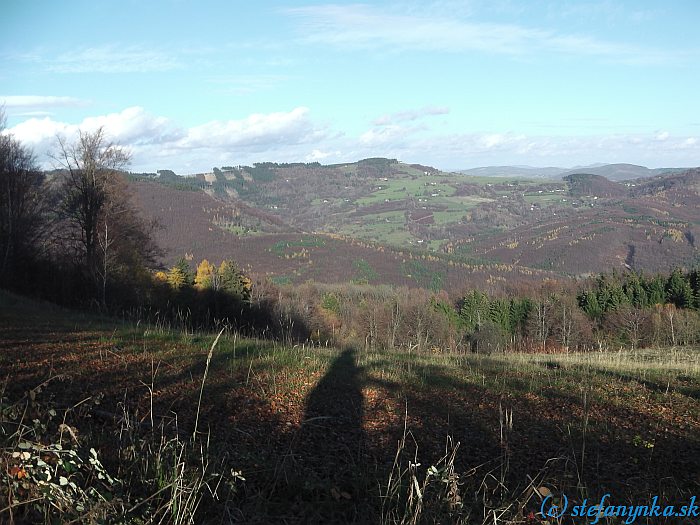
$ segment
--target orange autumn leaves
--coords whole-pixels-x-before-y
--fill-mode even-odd
[[[205,259],[198,264],[194,273],[185,259],[180,259],[177,264],[166,272],[160,271],[155,274],[156,281],[166,283],[176,290],[188,286],[193,286],[199,290],[206,290],[223,291],[244,300],[249,299],[252,281],[242,273],[235,261],[231,260],[223,260],[218,266]]]

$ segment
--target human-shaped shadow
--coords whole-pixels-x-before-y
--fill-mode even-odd
[[[356,363],[355,349],[345,349],[334,360],[324,376],[307,397],[305,415],[294,446],[294,475],[302,477],[301,498],[315,502],[318,514],[314,517],[320,521],[339,519],[360,522],[365,514],[361,508],[367,492],[367,463],[363,425],[363,398],[360,377],[361,372]]]

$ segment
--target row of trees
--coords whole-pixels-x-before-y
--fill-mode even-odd
[[[353,284],[328,285],[310,282],[296,286],[277,287],[263,280],[252,283],[248,306],[260,316],[252,327],[257,335],[270,334],[288,341],[309,340],[320,344],[353,345],[373,350],[464,352],[528,351],[545,352],[600,350],[607,348],[697,344],[700,340],[700,311],[688,308],[678,308],[672,303],[660,303],[642,309],[624,303],[596,318],[589,315],[578,305],[576,289],[565,290],[560,287],[545,286],[527,296],[493,297],[476,290],[470,291],[456,303],[443,292],[434,293],[427,290]]]
[[[693,344],[700,341],[700,312],[693,308],[679,308],[672,302],[664,301],[637,306],[630,302],[621,302],[614,308],[610,307],[603,311],[587,310],[588,304],[587,299],[595,295],[595,290],[589,290],[578,294],[545,289],[530,297],[492,298],[478,291],[472,291],[463,298],[459,306],[460,322],[474,350],[512,349],[517,350],[556,351],[564,349],[580,350],[599,349],[611,346],[626,346],[634,348],[639,346],[660,345]],[[603,276],[596,281],[608,282],[611,276]],[[653,279],[662,281],[667,279],[658,275]]]
[[[677,270],[668,275],[615,274],[602,276],[581,284],[579,289],[545,284],[539,289],[523,295],[491,296],[477,290],[468,291],[458,302],[451,301],[446,294],[417,289],[366,286],[349,284],[332,286],[313,283],[279,289],[270,295],[276,318],[287,317],[287,327],[297,327],[297,337],[338,344],[353,344],[373,349],[386,349],[489,352],[498,351],[533,351],[544,352],[600,350],[607,348],[696,344],[700,342],[700,313],[697,302],[678,303],[696,283],[697,271],[685,273]],[[615,289],[632,290],[631,283],[652,283],[651,289],[665,290],[659,295],[649,295],[652,299],[636,303],[630,299],[608,304],[603,312],[587,311],[585,299],[593,294],[603,297],[616,296]],[[253,297],[259,297],[256,284],[253,288]],[[284,329],[286,323],[278,322],[278,327]]]
[[[166,272],[160,271],[156,272],[155,277],[157,281],[168,283],[173,289],[180,289],[188,287],[194,287],[199,290],[208,290],[225,292],[240,301],[245,302],[249,301],[252,282],[240,269],[235,261],[230,259],[222,261],[219,266],[212,264],[206,259],[202,260],[197,266],[194,273],[186,259],[182,258]]]
[[[591,318],[598,319],[610,312],[626,306],[642,309],[665,304],[673,304],[676,308],[700,310],[700,271],[696,269],[684,274],[680,269],[676,269],[667,276],[657,275],[649,276],[634,272],[622,274],[615,272],[609,275],[602,275],[595,279],[593,286],[581,292],[578,296],[578,302],[581,307]]]

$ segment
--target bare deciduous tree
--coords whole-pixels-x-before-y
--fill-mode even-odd
[[[89,272],[94,273],[97,267],[97,259],[99,220],[106,203],[110,184],[116,172],[127,166],[130,159],[128,153],[106,140],[104,129],[100,128],[93,133],[80,131],[78,141],[69,144],[62,136],[58,138],[59,153],[56,157],[61,167],[68,172],[61,188],[61,211],[64,217],[76,227],[74,240],[82,247],[83,264]]]
[[[138,216],[128,194],[122,171],[130,161],[130,154],[122,148],[108,141],[102,127],[93,132],[80,132],[77,140],[71,144],[62,138],[58,138],[59,153],[55,158],[66,173],[59,187],[60,202],[59,213],[67,225],[69,243],[76,253],[77,261],[98,288],[101,302],[106,305],[107,287],[111,274],[119,270],[125,274],[152,260],[157,250],[151,239],[149,228]]]
[[[547,347],[547,342],[553,329],[553,310],[555,299],[551,294],[549,297],[544,297],[535,303],[533,310],[532,315],[529,319],[530,331],[533,337],[540,346],[542,351],[546,351]]]
[[[648,323],[650,315],[650,311],[643,309],[634,307],[630,305],[626,305],[619,308],[611,314],[608,324],[612,330],[615,330],[625,336],[631,345],[633,350],[638,348],[643,338],[644,326]]]

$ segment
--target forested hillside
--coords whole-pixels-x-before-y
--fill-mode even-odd
[[[422,274],[431,274],[432,287],[453,290],[471,284],[485,286],[506,279],[527,282],[532,277],[569,278],[611,270],[666,271],[676,266],[691,268],[698,261],[695,241],[699,225],[698,170],[618,183],[598,175],[571,174],[562,181],[480,177],[440,172],[430,167],[404,164],[390,159],[369,159],[353,164],[326,166],[318,164],[261,164],[254,167],[227,167],[193,178],[134,177],[133,188],[146,215],[168,226],[157,233],[169,264],[186,254],[196,259],[232,257],[279,282],[302,282],[309,279],[330,282],[358,279],[357,264],[367,268],[368,281],[431,287]],[[281,253],[280,243],[305,249]],[[174,191],[186,183],[190,191]]]

